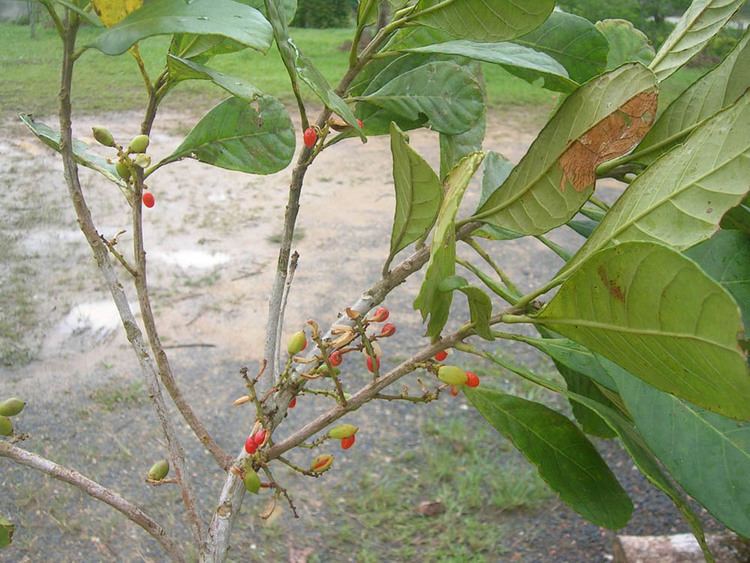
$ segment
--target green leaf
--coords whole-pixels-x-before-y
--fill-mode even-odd
[[[746,197],[739,205],[733,208],[724,215],[720,224],[722,228],[741,231],[747,234],[750,234],[750,198]]]
[[[280,15],[282,16],[287,24],[290,24],[294,18],[297,10],[297,0],[275,0],[275,4],[277,4]],[[265,0],[234,0],[236,1],[250,6],[256,8],[268,18],[265,4]]]
[[[715,232],[724,213],[739,203],[750,189],[750,178],[747,174],[747,165],[750,154],[750,95],[746,94],[733,106],[721,112],[696,129],[684,144],[674,149],[651,166],[636,179],[610,209],[598,227],[564,268],[562,272],[569,272],[594,252],[615,242],[634,240],[652,240],[683,250],[708,238]]]
[[[0,515],[0,549],[4,548],[8,546],[12,543],[12,540],[15,529],[15,527],[13,523]]]
[[[418,0],[412,21],[444,32],[456,38],[490,42],[496,42],[520,36],[535,29],[547,19],[554,7],[554,0],[531,0],[521,3],[510,0],[467,0],[448,2],[441,0]]]
[[[660,48],[650,66],[656,75],[659,81],[663,81],[691,59],[695,55],[715,36],[744,3],[746,0],[694,0]]]
[[[502,155],[493,151],[488,151],[484,163],[484,169],[482,181],[482,188],[478,208],[481,208],[494,192],[500,188],[508,177],[514,168],[514,164],[507,159]],[[516,238],[521,235],[516,234]]]
[[[647,36],[639,30],[629,21],[620,19],[607,19],[596,23],[596,28],[606,37],[609,47],[607,58],[607,69],[613,69],[627,62],[639,62],[646,65],[653,59],[655,52]]]
[[[78,164],[96,171],[104,176],[111,181],[122,187],[127,186],[117,173],[114,165],[108,162],[107,159],[89,150],[89,145],[79,140],[73,139],[73,151],[75,160]],[[39,140],[57,152],[60,152],[60,135],[59,131],[53,129],[44,123],[36,120],[29,114],[22,114],[18,117],[31,131]]]
[[[724,287],[734,298],[741,310],[746,335],[750,335],[750,237],[747,233],[731,230],[720,230],[710,239],[688,250],[685,254],[693,260],[710,276]]]
[[[291,162],[295,146],[295,135],[292,123],[283,105],[273,97],[262,96],[251,102],[235,97],[223,101],[205,115],[173,153],[158,164],[156,168],[183,158],[190,158],[222,168],[254,174],[270,174],[283,169]]]
[[[609,468],[583,433],[567,418],[543,405],[488,389],[465,389],[468,399],[495,429],[511,441],[538,469],[541,477],[560,495],[561,499],[589,521],[606,528],[618,529],[626,525],[632,513],[632,503]]]
[[[487,340],[494,340],[490,324],[490,320],[492,313],[492,303],[489,297],[481,289],[471,286],[465,278],[454,275],[441,281],[438,287],[439,291],[444,292],[461,291],[467,298],[469,306],[471,323],[473,324],[476,334]]]
[[[486,115],[484,112],[481,117],[471,128],[464,132],[456,135],[451,135],[439,133],[440,153],[440,177],[444,178],[453,167],[463,158],[471,153],[481,151],[486,131]],[[474,65],[475,76],[481,76],[481,70],[478,65]]]
[[[525,46],[510,42],[498,43],[481,43],[463,40],[456,40],[447,42],[435,44],[404,50],[410,52],[443,54],[461,56],[475,60],[498,65],[518,75],[525,80],[532,83],[542,77],[544,83],[544,87],[551,90],[568,93],[577,88],[578,84],[569,78],[566,69],[552,57],[544,53]]]
[[[741,40],[721,63],[687,88],[679,97],[675,99],[658,118],[653,127],[638,146],[631,160],[648,165],[681,141],[698,126],[717,113],[735,103],[750,86],[750,31],[747,31]]]
[[[258,10],[230,0],[197,0],[187,3],[183,0],[153,0],[140,9],[134,12],[116,25],[99,35],[89,46],[97,49],[108,55],[120,55],[141,40],[151,36],[180,33],[223,36],[264,53],[270,47],[272,40],[272,30],[268,22]]]
[[[447,176],[444,181],[445,195],[439,213],[431,246],[431,251],[424,281],[414,302],[414,308],[420,310],[423,320],[429,319],[427,335],[434,337],[438,335],[448,320],[452,298],[452,292],[441,292],[438,287],[443,280],[455,275],[455,219],[461,201],[470,181],[483,159],[483,153],[474,153],[461,160]]]
[[[391,237],[391,246],[389,261],[398,252],[427,234],[435,223],[443,198],[442,186],[438,177],[427,162],[413,149],[408,144],[408,139],[395,123],[391,123],[391,149],[393,160],[393,174],[396,197],[395,215]]]
[[[204,80],[210,80],[234,96],[251,101],[262,95],[262,92],[241,78],[231,76],[210,68],[191,60],[178,57],[171,54],[167,56],[167,65],[171,81],[176,82],[193,79]]]
[[[449,134],[460,134],[471,128],[484,115],[484,102],[480,85],[468,70],[452,62],[431,62],[399,75],[374,92],[361,97],[360,101],[379,107],[409,120],[417,121],[426,116],[428,126],[439,132]]]
[[[727,291],[709,277],[693,262],[667,247],[647,242],[627,242],[598,252],[587,259],[564,283],[536,320],[548,328],[613,361],[653,386],[716,412],[738,419],[750,419],[750,378],[744,355],[738,347],[737,336],[742,327],[738,308]]]
[[[377,20],[379,3],[378,0],[359,0],[357,12],[357,27],[363,27],[372,24]]]
[[[592,194],[596,177],[595,170],[600,163],[623,154],[637,144],[648,129],[654,116],[656,107],[656,95],[653,73],[638,63],[630,63],[590,81],[568,96],[501,187],[490,196],[473,218],[523,234],[542,234],[569,221]]]
[[[603,72],[607,64],[608,44],[607,39],[599,32],[593,24],[584,18],[563,12],[556,11],[539,27],[528,34],[513,40],[517,44],[525,46],[549,55],[558,62],[566,69],[570,79],[578,83],[582,83]]]
[[[746,478],[750,471],[750,424],[735,421],[705,410],[650,387],[617,366],[605,361],[604,365],[616,380],[622,396],[643,438],[680,485],[723,523],[743,536],[750,536],[750,481]]]
[[[591,379],[569,368],[563,364],[555,361],[555,366],[565,381],[568,390],[580,396],[586,397],[602,405],[615,410],[615,406]],[[569,399],[573,414],[585,433],[607,439],[613,438],[617,435],[596,411],[577,401]]]

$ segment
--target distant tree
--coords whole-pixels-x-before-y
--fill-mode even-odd
[[[598,0],[561,0],[558,5],[566,11],[586,18],[594,22],[604,19],[611,18],[627,19],[640,28],[648,28],[649,21],[658,24],[663,23],[666,17],[684,12],[690,4],[690,0],[622,0],[618,2],[602,2]]]
[[[298,8],[294,19],[292,25],[297,27],[316,28],[323,28],[342,27],[348,25],[352,12],[352,4],[351,0],[299,0],[298,4]]]

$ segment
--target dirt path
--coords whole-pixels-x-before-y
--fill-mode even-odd
[[[175,527],[178,496],[166,486],[153,490],[142,483],[143,472],[165,450],[144,395],[137,366],[105,293],[67,201],[59,160],[17,123],[4,123],[10,134],[0,147],[0,261],[0,397],[13,393],[30,402],[19,424],[31,437],[24,446],[75,467],[125,493]],[[289,171],[264,178],[223,171],[191,161],[161,169],[149,183],[158,203],[145,213],[146,242],[157,318],[182,388],[223,446],[233,452],[242,441],[249,413],[227,406],[241,391],[240,366],[256,366],[262,352],[267,298],[272,279]],[[337,460],[337,470],[313,486],[282,472],[304,518],[294,521],[287,510],[270,525],[257,518],[258,510],[248,501],[235,540],[236,559],[318,561],[433,559],[420,545],[436,542],[447,560],[604,561],[611,537],[588,525],[553,499],[539,506],[542,488],[524,463],[494,435],[479,446],[508,464],[510,484],[526,483],[538,492],[516,504],[535,508],[509,512],[485,506],[476,515],[489,527],[477,547],[464,538],[445,546],[428,535],[430,527],[405,528],[416,545],[414,555],[388,542],[389,531],[367,529],[375,509],[362,505],[363,489],[371,496],[390,489],[379,480],[409,469],[418,481],[435,477],[404,453],[407,444],[418,449],[420,428],[458,417],[465,430],[481,423],[456,400],[424,408],[381,402],[350,417],[366,431],[358,447]],[[387,248],[394,203],[388,143],[382,136],[364,145],[352,140],[327,150],[308,174],[295,248],[302,255],[288,309],[286,333],[297,330],[308,317],[327,324],[366,287],[377,280]],[[18,526],[16,547],[0,555],[0,561],[121,561],[161,560],[157,548],[137,527],[65,486],[0,461],[0,512],[10,515]],[[617,447],[605,444],[604,449],[640,505],[632,529],[656,533],[683,527],[661,496],[648,490]],[[124,250],[132,243],[126,206],[120,193],[90,171],[82,171],[83,185],[101,232],[109,238],[124,230],[118,241]],[[486,146],[518,161],[545,117],[516,110],[492,114]],[[496,255],[523,287],[531,288],[559,267],[559,261],[532,240],[496,245]],[[420,281],[415,277],[387,300],[401,337],[386,346],[386,367],[423,343],[421,322],[410,306]],[[184,444],[196,461],[193,466],[205,515],[219,490],[221,477],[194,439],[180,427]],[[196,118],[170,113],[158,118],[151,144],[155,158],[169,153]],[[412,134],[412,145],[437,167],[437,137],[421,132]],[[117,139],[133,136],[139,116],[125,113],[107,121]],[[308,396],[289,418],[295,427],[325,405]],[[98,119],[82,118],[77,124],[77,135],[85,140]],[[453,516],[466,517],[466,504],[435,521],[436,530]],[[513,348],[513,352],[548,370],[532,352]],[[577,242],[571,233],[556,233],[554,239],[570,246]],[[362,366],[352,367],[352,382],[363,379]],[[465,202],[471,206],[478,198],[477,184]],[[601,197],[613,198],[617,190],[604,186]],[[414,490],[419,496],[433,494],[429,487]]]

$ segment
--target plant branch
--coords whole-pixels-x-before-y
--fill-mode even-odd
[[[281,366],[281,341],[286,308],[291,288],[299,259],[299,254],[295,251],[291,256],[289,267],[289,273],[286,281],[278,314],[276,346],[276,366]]]
[[[13,445],[6,442],[0,442],[0,457],[5,457],[17,463],[31,468],[74,486],[88,495],[104,503],[117,510],[130,520],[142,528],[158,541],[172,560],[181,563],[185,561],[180,547],[154,519],[141,509],[117,493],[105,487],[74,470],[60,465],[43,457]]]

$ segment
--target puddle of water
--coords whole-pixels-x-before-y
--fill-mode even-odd
[[[119,328],[120,320],[116,307],[112,301],[105,300],[101,301],[84,303],[75,306],[57,326],[56,331],[60,337],[68,337],[88,330],[101,337]]]
[[[210,253],[198,250],[180,250],[173,252],[164,252],[156,251],[149,253],[150,257],[170,265],[175,265],[185,269],[193,268],[198,269],[209,269],[228,262],[230,259],[229,255],[222,253]]]

